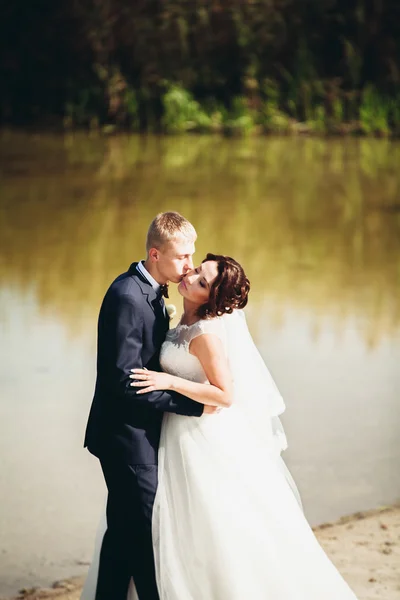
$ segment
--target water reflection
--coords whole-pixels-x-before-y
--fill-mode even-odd
[[[146,229],[151,218],[161,210],[176,209],[192,220],[198,230],[197,259],[210,250],[231,254],[243,263],[252,282],[252,303],[257,305],[270,298],[271,316],[277,325],[284,319],[285,307],[295,307],[312,311],[316,316],[314,331],[318,335],[318,317],[324,314],[334,318],[339,329],[350,315],[362,320],[365,342],[372,347],[384,336],[400,326],[400,206],[398,202],[400,145],[384,140],[265,139],[227,140],[216,137],[165,138],[124,136],[107,138],[70,135],[64,138],[39,136],[29,138],[7,133],[0,138],[3,178],[0,221],[1,281],[22,291],[34,288],[43,311],[56,311],[73,331],[78,331],[86,316],[96,311],[107,283],[134,258],[142,256]]]

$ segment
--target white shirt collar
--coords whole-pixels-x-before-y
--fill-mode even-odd
[[[151,285],[154,290],[155,290],[157,294],[160,289],[160,285],[152,276],[145,267],[144,265],[144,261],[140,261],[137,265],[137,269],[147,280]]]

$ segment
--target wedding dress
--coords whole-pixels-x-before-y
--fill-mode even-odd
[[[200,362],[189,351],[190,343],[197,335],[212,334],[221,338],[230,364],[234,386],[233,404],[219,413],[195,418],[168,413],[164,415],[159,451],[159,482],[153,513],[153,542],[158,589],[161,600],[356,600],[355,596],[318,543],[303,513],[297,489],[280,455],[287,443],[279,417],[285,407],[281,397],[249,334],[243,311],[235,311],[232,315],[200,321],[190,326],[180,324],[169,331],[161,350],[160,363],[166,372],[197,382],[208,383]],[[128,594],[128,600],[137,600],[133,583]],[[99,552],[100,535],[95,554]],[[93,600],[94,594],[83,597]]]

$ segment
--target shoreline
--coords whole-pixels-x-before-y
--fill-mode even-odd
[[[324,523],[312,528],[320,543],[360,600],[400,600],[400,503],[392,506],[385,506],[342,517],[334,522]],[[69,600],[79,600],[84,577],[72,577],[55,583],[49,588],[33,588],[20,590],[19,594],[13,596],[8,600],[42,600],[46,599]]]
[[[229,127],[217,126],[204,130],[193,128],[171,131],[160,129],[153,131],[131,129],[127,127],[119,127],[112,123],[97,124],[93,126],[76,126],[66,127],[62,122],[49,125],[48,123],[34,123],[26,125],[10,124],[0,125],[0,135],[6,135],[12,133],[31,135],[63,135],[83,134],[90,136],[108,137],[113,136],[154,136],[165,138],[185,137],[189,139],[194,136],[202,137],[239,138],[253,137],[264,138],[278,137],[295,139],[299,137],[328,140],[333,139],[383,139],[391,141],[400,141],[400,131],[363,131],[358,121],[338,123],[334,128],[322,129],[307,121],[301,121],[288,117],[285,128],[267,128],[261,125],[255,124],[248,130],[233,126]]]

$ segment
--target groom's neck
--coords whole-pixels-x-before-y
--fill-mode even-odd
[[[146,259],[144,262],[144,265],[149,274],[161,285],[163,285],[167,282],[161,277],[155,264],[150,261],[150,259]]]

